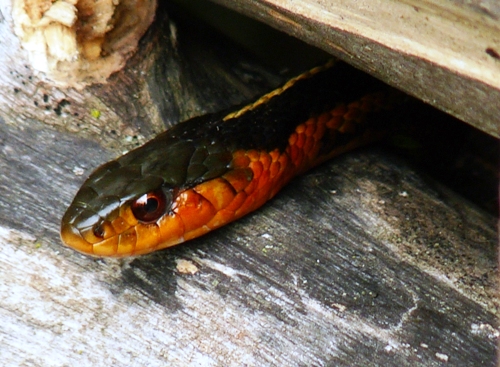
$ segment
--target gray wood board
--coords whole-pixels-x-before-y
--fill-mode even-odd
[[[116,156],[120,150],[102,140],[70,134],[33,120],[14,125],[0,121],[0,360],[7,366],[273,366],[494,366],[497,334],[496,324],[496,219],[476,207],[394,155],[374,146],[340,157],[296,180],[262,209],[237,222],[190,243],[169,250],[130,260],[103,260],[88,258],[62,246],[58,234],[60,217],[88,173],[98,165]],[[191,48],[189,52],[180,49],[163,61],[174,67],[182,61],[182,80],[210,82],[203,70],[224,70],[229,66]],[[131,59],[127,69],[107,86],[93,88],[97,95],[120,102],[120,84],[139,63]],[[199,270],[191,275],[176,270],[179,259],[192,262]],[[150,135],[154,129],[136,116],[133,120]],[[203,109],[214,110],[229,102],[222,99],[218,104],[212,100]],[[249,94],[249,83],[241,82],[239,87]],[[203,92],[195,97],[203,105]],[[137,102],[137,116],[143,115]],[[179,48],[187,45],[181,38]]]
[[[193,242],[167,251],[122,262],[89,259],[61,246],[58,236],[59,219],[84,177],[73,174],[74,167],[89,168],[111,157],[95,143],[42,127],[20,129],[1,123],[0,171],[1,279],[0,286],[0,354],[7,365],[47,366],[82,365],[136,366],[175,365],[237,365],[438,366],[447,355],[449,366],[493,366],[495,350],[495,317],[480,278],[495,279],[495,221],[446,189],[417,173],[399,159],[372,148],[339,158],[296,180],[264,208],[238,222]],[[188,259],[200,269],[194,276],[175,271],[177,259]]]
[[[498,124],[500,89],[500,66],[498,54],[500,46],[498,37],[499,29],[498,3],[494,1],[470,1],[412,0],[398,1],[386,0],[352,1],[290,0],[212,0],[217,3],[265,23],[330,53],[390,84],[498,138],[500,130]]]

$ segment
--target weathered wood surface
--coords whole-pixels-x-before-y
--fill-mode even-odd
[[[400,1],[394,0],[347,1],[287,0],[212,0],[215,2],[257,19],[320,48],[401,89],[499,138],[500,94],[500,7],[496,0],[471,1],[417,0]]]
[[[100,140],[86,131],[76,135],[34,120],[19,118],[17,125],[0,122],[0,360],[7,366],[261,366],[265,365],[288,366],[493,366],[495,361],[498,303],[496,292],[496,219],[392,154],[373,147],[343,156],[295,181],[263,209],[227,227],[177,248],[123,262],[90,259],[62,246],[58,234],[59,220],[88,171],[121,152],[108,126]],[[237,49],[232,57],[225,47],[206,54],[204,34],[186,35],[180,21],[176,49],[153,70],[169,65],[167,85],[181,80],[184,90],[155,90],[162,81],[153,81],[164,74],[146,75],[147,91],[166,100],[157,114],[177,118],[223,107],[271,85],[279,80],[245,59]],[[107,105],[116,100],[115,112],[124,116],[119,134],[129,129],[151,136],[156,129],[148,101],[122,107],[119,100],[124,99],[139,67],[140,54],[108,86],[94,87],[91,91]],[[176,270],[178,260],[189,260],[199,268],[193,276]],[[207,97],[193,87],[199,83],[217,94]],[[80,117],[83,127],[90,125],[88,112]],[[219,77],[227,68],[232,71],[231,77]]]

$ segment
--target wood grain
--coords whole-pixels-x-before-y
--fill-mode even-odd
[[[497,301],[495,291],[495,221],[437,183],[428,180],[396,158],[373,148],[344,156],[299,179],[260,211],[230,226],[183,246],[125,262],[94,260],[62,247],[58,235],[58,221],[83,177],[73,174],[74,167],[90,167],[111,157],[93,142],[44,129],[19,130],[1,123],[1,187],[3,199],[0,203],[1,233],[0,269],[3,275],[0,284],[2,359],[9,365],[29,364],[39,366],[77,364],[84,366],[170,365],[257,366],[263,365],[430,366],[441,364],[436,352],[449,357],[449,365],[494,366]],[[200,269],[195,275],[177,273],[175,261],[179,259],[191,261]]]
[[[426,102],[451,114],[496,137],[500,136],[499,120],[500,106],[497,102],[500,97],[500,37],[500,11],[496,1],[466,2],[458,1],[416,0],[398,1],[394,0],[360,1],[271,0],[247,1],[243,0],[213,0],[217,3],[259,20],[320,48],[338,57]]]

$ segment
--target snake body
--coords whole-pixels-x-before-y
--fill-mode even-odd
[[[260,207],[294,177],[332,157],[377,138],[389,120],[391,112],[401,99],[399,93],[382,83],[341,62],[331,62],[324,66],[313,69],[291,80],[281,87],[245,106],[194,118],[178,124],[140,147],[96,169],[84,183],[62,219],[61,238],[66,245],[86,254],[118,257],[144,254],[175,245],[199,236],[235,220]]]

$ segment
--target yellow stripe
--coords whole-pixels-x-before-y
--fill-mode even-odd
[[[256,101],[248,105],[237,111],[232,112],[224,117],[223,121],[239,117],[245,113],[257,107],[262,104],[266,103],[275,96],[279,95],[285,91],[293,86],[297,81],[308,78],[333,66],[337,61],[332,59],[328,61],[325,65],[314,68],[294,78],[289,80],[287,83],[263,96]]]

